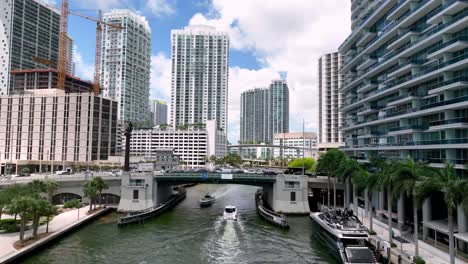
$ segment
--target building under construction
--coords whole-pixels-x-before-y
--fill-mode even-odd
[[[58,87],[58,77],[57,70],[53,69],[30,69],[28,70],[17,70],[11,71],[12,89],[15,93],[21,93],[26,90],[49,89],[54,89]],[[66,93],[79,92],[93,92],[93,83],[78,78],[67,74],[66,76],[64,89]]]

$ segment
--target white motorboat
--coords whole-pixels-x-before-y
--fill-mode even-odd
[[[215,197],[212,195],[207,194],[202,198],[200,200],[200,207],[208,207],[212,205],[215,201]]]
[[[223,214],[223,219],[226,220],[236,220],[237,218],[237,208],[235,206],[229,205],[225,207]]]

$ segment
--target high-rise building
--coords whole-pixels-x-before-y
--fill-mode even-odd
[[[0,1],[0,59],[0,95],[7,95],[12,91],[10,73],[13,70],[18,70],[44,68],[55,68],[57,64],[51,64],[45,65],[35,61],[34,58],[40,58],[55,62],[58,60],[59,39],[60,25],[60,12],[35,0],[8,0],[6,1]]]
[[[167,124],[167,105],[165,101],[161,100],[151,100],[149,101],[151,116],[152,114],[152,124],[155,126],[163,124]]]
[[[318,62],[319,80],[319,143],[337,147],[341,146],[343,141],[341,132],[338,127],[342,126],[342,116],[339,110],[342,105],[343,100],[339,88],[342,84],[343,79],[341,74],[338,72],[343,62],[343,57],[337,52],[326,54],[320,57]]]
[[[94,160],[106,160],[115,154],[117,117],[117,102],[96,96],[91,92],[70,93],[57,89],[37,89],[11,95],[0,96],[0,172],[5,172],[4,167],[7,163],[16,167],[29,166],[34,166],[38,172],[40,167],[47,166],[70,166],[79,164],[85,165]]]
[[[302,148],[302,149],[283,148],[285,149],[278,148],[274,148],[274,157],[295,158],[305,156],[303,157],[308,157],[315,158],[318,156],[317,141],[317,134],[314,132],[290,132],[288,133],[279,133],[274,135],[273,145],[280,146],[284,146]]]
[[[108,98],[115,98],[119,104],[119,119],[125,122],[141,122],[148,121],[150,115],[148,109],[150,82],[151,42],[151,31],[148,23],[145,17],[136,14],[129,10],[112,10],[103,15],[103,21],[107,23],[123,26],[122,30],[103,25],[102,38],[101,86],[103,95]]]
[[[269,119],[270,143],[272,140],[274,134],[279,133],[285,133],[289,132],[289,90],[287,84],[285,80],[273,80],[269,87],[270,98],[269,101],[270,114]]]
[[[252,143],[273,142],[273,135],[276,133],[285,133],[289,132],[289,91],[285,80],[274,80],[268,88],[258,88],[246,91],[241,94],[240,138],[241,144]]]
[[[208,26],[188,26],[181,30],[172,30],[171,34],[172,54],[172,76],[171,99],[171,124],[175,127],[183,125],[206,123],[209,120],[216,120],[218,128],[226,131],[227,127],[228,76],[229,44],[229,38],[226,32],[217,31],[215,28]]]
[[[402,160],[409,156],[418,161],[426,162],[433,167],[443,167],[447,161],[454,166],[457,175],[466,177],[465,165],[468,158],[468,48],[467,44],[468,22],[468,6],[462,1],[399,1],[395,0],[381,1],[361,1],[353,0],[352,5],[352,32],[340,46],[339,52],[345,56],[341,72],[344,76],[345,82],[340,91],[344,94],[345,100],[341,110],[345,121],[342,127],[346,144],[345,150],[347,154],[365,162],[372,158],[379,157],[389,160]],[[436,193],[426,200],[422,209],[423,238],[434,237],[434,233],[447,229],[446,220],[442,220],[434,224],[433,220],[448,219],[447,214],[440,210],[445,205],[440,197]],[[468,228],[464,211],[459,207],[457,211],[458,223],[455,228],[460,232],[466,232]],[[398,200],[398,222],[404,221],[404,197]],[[466,254],[466,241],[457,237],[458,243],[465,243],[460,249]],[[378,199],[377,210],[383,210],[383,199]],[[431,210],[431,204],[439,206]]]
[[[67,37],[67,46],[66,55],[67,61],[66,68],[66,72],[70,75],[74,76],[75,74],[74,52],[74,41],[68,35]]]
[[[240,133],[240,143],[253,143],[270,142],[269,123],[269,89],[258,88],[246,91],[241,94],[241,98]]]

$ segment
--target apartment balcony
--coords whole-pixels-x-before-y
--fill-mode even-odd
[[[454,78],[435,84],[428,87],[428,94],[430,95],[435,94],[439,94],[445,91],[455,90],[459,89],[468,88],[468,77],[464,77],[462,76]]]
[[[357,135],[358,140],[359,139],[372,138],[382,136],[386,134],[386,131],[368,131],[370,132],[365,132]]]
[[[455,169],[464,169],[466,168],[465,165],[467,161],[466,159],[448,159],[434,158],[430,158],[428,159],[427,159],[429,163],[429,166],[437,168],[444,168],[446,163],[452,164],[453,165]]]
[[[409,149],[407,150],[414,149],[447,149],[468,148],[468,138],[459,138],[457,139],[448,139],[434,140],[412,141],[402,142],[383,144],[373,144],[355,145],[347,149],[349,150],[396,150]]]
[[[377,87],[377,83],[370,81],[366,81],[363,86],[358,89],[357,88],[357,93],[363,93],[371,90]]]
[[[427,60],[411,60],[409,61],[408,61],[399,65],[396,70],[395,70],[387,75],[390,78],[395,78],[403,75],[407,73],[410,73],[413,68],[418,67],[427,62]]]
[[[441,6],[437,13],[427,20],[427,23],[432,24],[438,24],[442,22],[444,16],[451,16],[459,12],[465,8],[468,7],[468,1],[464,0],[463,1],[457,0],[450,0],[445,3],[445,4]]]
[[[410,8],[411,3],[418,1],[416,0],[411,0],[409,1],[405,0],[399,0],[399,1],[394,10],[388,14],[387,19],[390,20],[395,20],[410,9]]]
[[[420,99],[423,96],[415,93],[405,93],[407,94],[400,95],[392,98],[388,100],[387,106],[395,106],[411,102],[411,101]]]
[[[408,125],[410,126],[405,126],[397,127],[389,129],[388,135],[391,136],[403,134],[408,134],[412,133],[421,132],[429,128],[427,127],[429,126],[421,125]]]
[[[388,49],[393,50],[395,50],[407,43],[411,41],[412,37],[418,36],[418,35],[424,30],[420,28],[411,28],[407,29],[400,31],[399,36],[395,41],[388,45]]]
[[[437,121],[429,122],[429,130],[427,131],[437,131],[449,129],[461,129],[468,128],[468,118],[462,117],[458,117],[460,118],[455,118]]]
[[[375,56],[367,55],[365,55],[361,64],[358,65],[356,69],[359,70],[364,70],[376,63],[376,61],[377,61]]]
[[[374,38],[376,37],[377,33],[375,32],[371,32],[370,30],[366,29],[359,41],[357,41],[356,46],[360,47],[364,47],[370,41]]]
[[[419,110],[423,110],[427,109],[434,108],[442,106],[445,106],[457,103],[464,102],[468,101],[468,96],[462,96],[460,97],[454,98],[441,101],[420,106],[419,109]]]
[[[451,53],[455,52],[468,48],[468,36],[458,36],[446,42],[436,46],[432,48],[428,51],[428,59],[438,59],[442,57],[446,53]]]
[[[354,48],[350,49],[345,53],[346,58],[347,57],[351,57],[355,55],[356,53],[356,49]]]
[[[401,22],[400,27],[404,27],[402,28],[408,27],[415,22],[420,19],[425,15],[438,6],[442,4],[442,0],[423,0],[420,2],[410,10],[411,15],[407,17],[404,21]]]
[[[376,107],[364,107],[363,109],[357,112],[357,116],[368,115],[374,113],[379,112],[379,109]]]

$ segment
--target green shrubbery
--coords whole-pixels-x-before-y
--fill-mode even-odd
[[[14,219],[2,219],[4,220],[0,220],[0,230],[2,230],[7,233],[18,232],[19,230],[19,226],[16,220]]]
[[[81,204],[80,201],[81,200],[75,199],[68,201],[64,203],[63,208],[79,208]]]
[[[416,264],[425,264],[426,262],[420,257],[415,257],[414,262]]]

